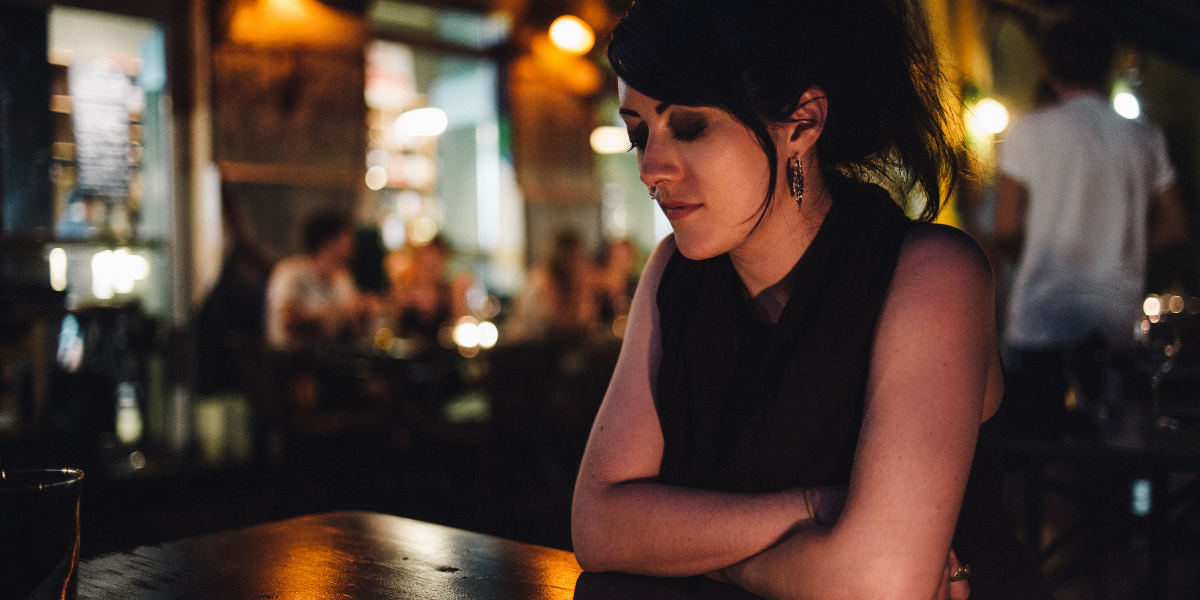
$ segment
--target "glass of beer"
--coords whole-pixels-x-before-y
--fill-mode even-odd
[[[83,472],[76,469],[0,471],[0,600],[72,600],[76,598],[80,538],[79,529],[79,509]]]

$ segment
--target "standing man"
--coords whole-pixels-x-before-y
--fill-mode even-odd
[[[995,230],[999,243],[1021,253],[1007,319],[1005,363],[1010,416],[1016,434],[1051,438],[1062,434],[1067,422],[1064,394],[1068,386],[1065,357],[1085,342],[1116,348],[1128,347],[1143,300],[1147,254],[1186,241],[1185,215],[1162,132],[1153,125],[1119,116],[1104,95],[1115,47],[1111,34],[1094,24],[1075,17],[1051,26],[1041,45],[1044,72],[1060,101],[1015,123],[1001,150]]]

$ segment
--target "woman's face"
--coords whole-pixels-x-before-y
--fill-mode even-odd
[[[730,114],[719,109],[666,104],[642,94],[621,81],[619,85],[621,104],[620,112],[637,153],[641,181],[652,189],[657,188],[660,208],[671,222],[679,249],[686,257],[698,260],[737,250],[754,230],[770,178],[766,157],[753,132]],[[780,175],[775,196],[776,202],[787,194],[782,185],[785,179]]]

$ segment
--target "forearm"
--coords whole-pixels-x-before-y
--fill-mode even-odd
[[[997,184],[997,200],[993,218],[993,236],[997,246],[1014,257],[1019,255],[1023,242],[1025,225],[1024,224],[1028,194],[1022,182],[1002,173]]]
[[[765,550],[794,532],[812,525],[803,491],[798,489],[765,494],[748,494],[691,489],[646,482],[629,482],[578,490],[573,515],[573,536],[577,558],[586,571],[612,571],[661,576],[691,576],[721,569]]]
[[[1186,242],[1187,235],[1186,214],[1183,208],[1182,199],[1176,186],[1172,185],[1157,196],[1153,204],[1150,219],[1150,229],[1148,237],[1148,250],[1152,253],[1163,251],[1182,244]]]
[[[799,532],[781,543],[721,571],[728,581],[768,600],[854,600],[869,598],[882,600],[903,599],[925,600],[936,595],[938,580],[908,568],[904,560],[879,552],[877,547],[865,540],[847,544],[848,535],[836,533],[833,528],[819,527]]]

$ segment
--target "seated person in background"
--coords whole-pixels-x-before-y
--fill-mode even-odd
[[[517,299],[509,336],[516,338],[550,339],[574,336],[585,333],[600,322],[600,305],[597,299],[597,270],[583,251],[582,242],[576,232],[567,230],[557,234],[549,263],[532,271],[525,289]]]
[[[292,350],[320,342],[334,340],[360,323],[371,311],[372,302],[358,291],[348,268],[348,263],[354,252],[353,233],[347,218],[339,213],[321,213],[309,219],[304,230],[304,254],[292,256],[279,261],[272,270],[267,286],[266,335],[268,345],[279,350]]]
[[[597,298],[600,304],[600,317],[603,322],[612,322],[616,317],[627,315],[637,282],[637,276],[634,269],[637,258],[637,250],[633,243],[627,239],[618,239],[610,242],[606,250],[604,261],[597,274]]]
[[[466,292],[472,282],[470,275],[463,272],[447,283],[445,269],[450,250],[444,239],[439,235],[425,245],[410,245],[390,255],[387,260],[387,268],[391,283],[391,304],[396,316],[396,333],[401,337],[415,337],[435,341],[441,326],[468,313],[465,303]]]

